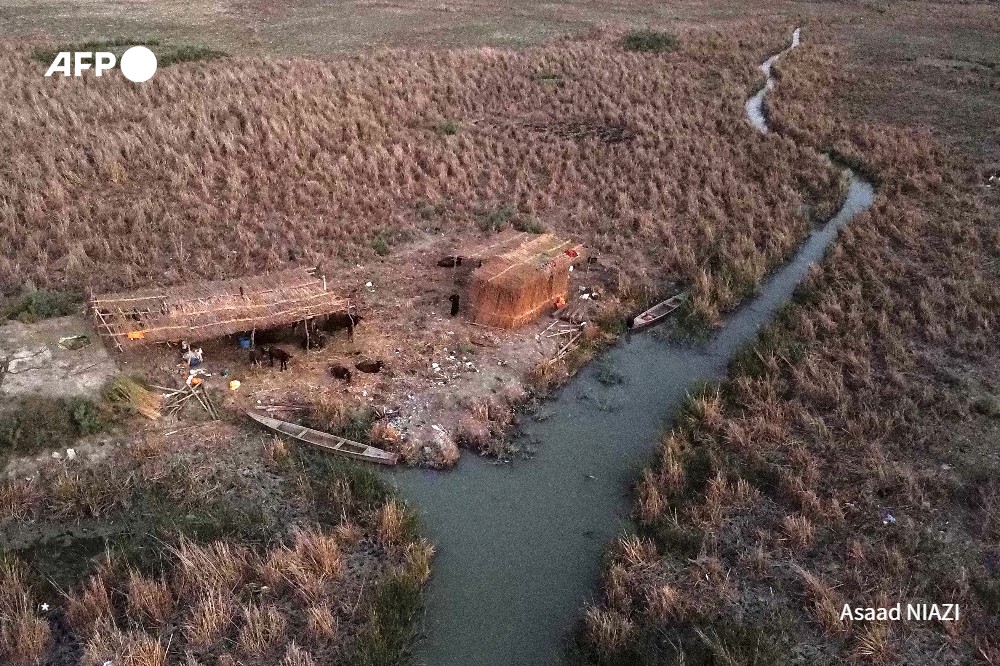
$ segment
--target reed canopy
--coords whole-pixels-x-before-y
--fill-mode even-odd
[[[349,310],[350,301],[328,289],[325,279],[301,268],[274,273],[235,279],[195,283],[165,288],[151,288],[92,297],[88,305],[101,336],[111,340],[121,352],[127,347],[150,343],[207,340],[246,331],[271,329],[316,317]]]
[[[568,298],[571,267],[582,257],[582,248],[573,242],[548,234],[537,235],[523,232],[511,232],[496,239],[478,252],[473,251],[465,256],[482,258],[482,265],[475,269],[469,286],[470,318],[474,323],[509,329],[516,329],[532,321],[553,308],[559,298]]]

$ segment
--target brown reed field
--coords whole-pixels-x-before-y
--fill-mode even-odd
[[[0,65],[11,78],[0,108],[0,136],[9,154],[0,166],[0,241],[9,251],[0,256],[0,290],[13,293],[26,285],[102,290],[320,265],[332,276],[338,267],[371,260],[391,250],[387,239],[465,238],[497,219],[490,213],[509,207],[530,224],[579,240],[619,270],[623,295],[658,291],[673,280],[693,284],[695,312],[703,323],[712,325],[800,241],[812,224],[832,214],[843,192],[839,176],[814,151],[774,137],[761,137],[742,120],[742,100],[759,79],[754,64],[784,40],[786,29],[752,26],[737,37],[710,30],[686,31],[675,51],[653,54],[626,51],[619,32],[517,51],[485,48],[438,52],[385,52],[338,61],[225,58],[166,67],[141,88],[118,78],[47,80],[25,45],[4,45]]]
[[[852,86],[903,86],[902,81],[861,83],[846,71],[844,44],[815,33],[777,65],[780,82],[767,104],[773,126],[798,144],[832,152],[875,181],[878,191],[874,207],[851,222],[799,291],[793,305],[736,360],[725,383],[693,392],[636,489],[635,531],[615,544],[604,571],[603,600],[587,610],[581,626],[581,662],[606,664],[1000,664],[1000,559],[997,394],[1000,233],[997,199],[983,184],[983,145],[971,153],[957,149],[992,131],[988,126],[959,136],[949,148],[926,128],[903,127],[849,113]],[[885,607],[910,603],[960,604],[960,621],[854,621],[842,618],[843,606]],[[967,85],[986,91],[995,79],[981,74]],[[951,113],[969,113],[970,105],[956,98]],[[880,108],[868,116],[900,116],[901,110]]]

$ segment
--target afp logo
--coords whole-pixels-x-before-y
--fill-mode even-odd
[[[106,71],[113,69],[116,65],[116,56],[113,52],[67,51],[58,53],[45,74],[46,78],[60,73],[65,77],[83,77],[85,70],[92,70],[98,78]],[[122,55],[118,65],[123,75],[131,81],[139,83],[149,80],[157,70],[156,56],[149,48],[142,46],[133,46],[126,50]]]

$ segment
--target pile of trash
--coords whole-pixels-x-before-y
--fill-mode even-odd
[[[443,385],[465,373],[475,373],[480,371],[477,365],[465,354],[458,350],[450,353],[446,348],[443,353],[447,356],[439,362],[432,362],[430,368],[431,371],[437,381],[438,385]]]

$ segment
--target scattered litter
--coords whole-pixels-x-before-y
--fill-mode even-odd
[[[78,350],[89,345],[91,341],[88,335],[82,334],[70,336],[61,337],[58,343],[58,346],[64,349],[72,351]]]
[[[235,391],[239,389],[242,383],[238,380],[233,380],[229,382],[229,388],[231,391]]]
[[[196,349],[189,349],[182,354],[182,359],[187,363],[188,367],[194,367],[201,364],[204,358],[203,351],[201,348]]]
[[[66,456],[67,460],[73,460],[76,458],[76,454],[75,449],[69,447],[66,451]]]
[[[202,383],[204,380],[202,376],[206,377],[211,376],[203,369],[195,369],[190,371],[186,380],[186,384],[189,386],[196,386]]]
[[[62,455],[59,451],[53,451],[51,455],[52,458],[57,460],[61,459]]]
[[[897,522],[895,517],[891,513],[887,513],[883,519],[883,524],[886,525],[894,524]]]

